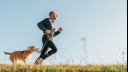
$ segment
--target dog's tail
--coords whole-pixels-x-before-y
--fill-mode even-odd
[[[11,55],[11,53],[7,52],[3,52],[7,55]]]

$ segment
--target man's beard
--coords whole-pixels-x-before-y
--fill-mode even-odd
[[[56,20],[58,18],[55,17],[52,19]]]

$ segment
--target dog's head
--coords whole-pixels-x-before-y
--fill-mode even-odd
[[[29,46],[28,49],[29,50],[32,52],[36,52],[40,49],[35,47],[35,46]]]

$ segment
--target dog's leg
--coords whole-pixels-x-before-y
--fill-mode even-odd
[[[13,66],[15,64],[15,60],[10,57],[10,61],[11,59]]]
[[[28,58],[23,60],[25,65],[30,59],[31,58]]]
[[[25,61],[24,64],[25,65],[27,65]]]
[[[25,60],[24,60],[23,61],[25,66],[27,61]]]
[[[10,58],[10,60],[11,60],[13,65],[16,65],[17,64],[17,60],[14,58]]]
[[[12,61],[12,64],[15,65],[17,64],[17,61]]]

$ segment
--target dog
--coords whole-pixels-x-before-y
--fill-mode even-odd
[[[11,60],[13,64],[17,64],[17,61],[23,61],[25,65],[26,63],[31,57],[31,56],[33,53],[38,51],[40,49],[35,47],[36,46],[29,46],[27,50],[19,51],[15,51],[11,53],[7,52],[3,52],[7,55],[10,55],[10,60]]]

